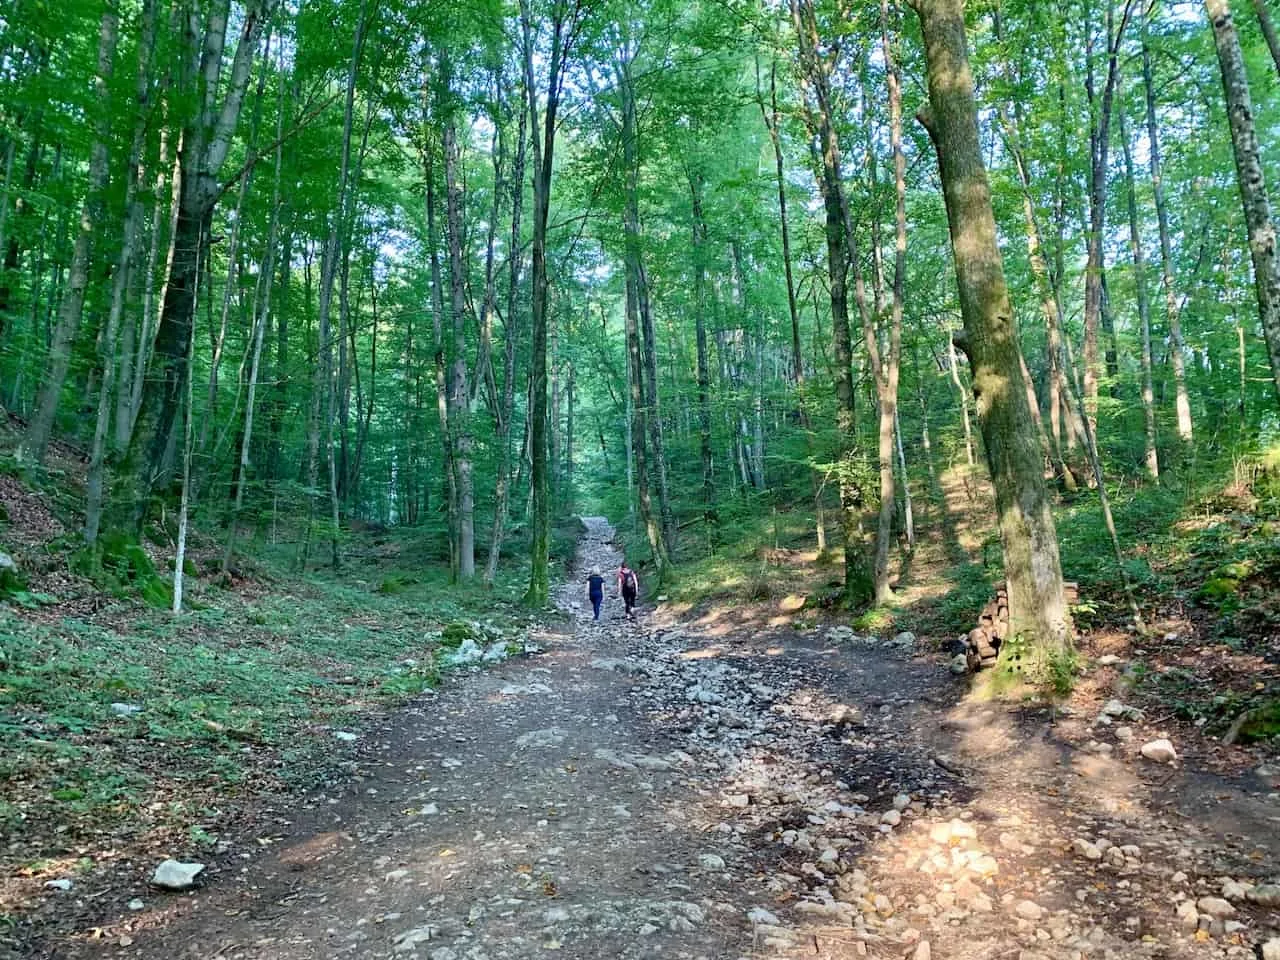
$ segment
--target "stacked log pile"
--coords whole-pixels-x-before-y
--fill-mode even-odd
[[[994,598],[980,612],[976,626],[968,633],[965,653],[969,669],[974,671],[993,666],[998,656],[1000,647],[1009,634],[1010,623],[1007,584],[1002,581],[996,585]],[[1078,602],[1078,583],[1067,581],[1064,585],[1066,601],[1070,606]]]

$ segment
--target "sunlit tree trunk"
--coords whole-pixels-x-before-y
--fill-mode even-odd
[[[1180,439],[1186,444],[1193,440],[1193,423],[1186,383],[1184,353],[1185,349],[1180,322],[1180,310],[1174,286],[1169,221],[1162,174],[1159,131],[1156,117],[1155,100],[1150,54],[1147,43],[1144,17],[1142,39],[1142,61],[1146,111],[1146,122],[1150,172],[1156,209],[1162,266],[1161,283],[1164,295],[1170,340],[1169,353],[1175,383],[1177,427]]]
[[[1223,83],[1239,188],[1248,235],[1260,321],[1268,349],[1276,394],[1280,400],[1280,262],[1277,258],[1277,230],[1272,219],[1243,55],[1227,0],[1206,0],[1205,4],[1214,36]]]
[[[1159,479],[1159,469],[1154,402],[1150,313],[1146,281],[1146,262],[1142,243],[1131,147],[1124,110],[1118,113],[1119,130],[1124,162],[1131,251],[1134,270],[1134,283],[1140,324],[1142,381],[1141,388],[1144,419],[1144,459],[1147,471],[1153,479]]]
[[[928,102],[919,115],[935,144],[950,230],[964,330],[957,338],[971,361],[975,398],[995,494],[1010,602],[1012,634],[1026,636],[1041,667],[1071,643],[1072,629],[1065,600],[1057,537],[1040,464],[1039,445],[1023,391],[1017,388],[1021,378],[1016,330],[999,250],[990,191],[979,142],[976,105],[967,53],[962,0],[910,0],[920,20],[927,66]]]

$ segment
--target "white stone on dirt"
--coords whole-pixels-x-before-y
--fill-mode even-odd
[[[143,708],[137,705],[123,702],[114,702],[109,706],[114,714],[124,717],[130,717],[142,712]]]
[[[1082,838],[1076,838],[1072,843],[1073,852],[1089,860],[1101,860],[1103,855],[1102,852],[1094,843]]]
[[[1177,759],[1177,754],[1172,743],[1168,739],[1162,738],[1145,743],[1141,749],[1142,756],[1157,763],[1168,763]]]
[[[44,888],[55,890],[61,892],[68,892],[73,888],[74,884],[70,879],[61,878],[53,880],[45,881]]]
[[[564,731],[557,727],[551,727],[527,732],[517,737],[515,742],[518,747],[526,749],[540,749],[558,746],[564,741],[566,735]]]
[[[903,793],[895,796],[893,802],[894,809],[900,812],[905,810],[911,805],[911,797],[907,794]]]
[[[503,696],[518,696],[527,695],[548,694],[552,692],[551,688],[545,684],[538,682],[533,682],[526,684],[508,684],[503,686],[498,693]]]
[[[484,656],[484,652],[473,638],[467,636],[456,650],[444,658],[445,662],[450,665],[465,665],[480,662]]]
[[[1252,885],[1229,879],[1222,884],[1221,892],[1221,896],[1228,901],[1237,901],[1246,899],[1248,893]]]
[[[507,659],[508,655],[507,641],[501,640],[492,644],[484,651],[483,658],[484,662],[498,662]]]
[[[777,916],[763,907],[757,906],[747,910],[747,918],[751,923],[759,925],[780,926],[781,922]]]
[[[396,936],[393,941],[394,952],[401,953],[415,952],[418,946],[438,936],[440,932],[439,928],[431,925],[425,925],[402,933]]]
[[[358,735],[348,731],[337,730],[333,732],[334,737],[340,741],[349,743],[358,740]]]
[[[699,865],[703,870],[712,871],[723,871],[726,865],[722,857],[714,854],[701,854],[698,859]]]
[[[1177,907],[1177,915],[1179,926],[1187,930],[1194,930],[1198,927],[1199,915],[1194,902],[1190,900],[1184,900]]]
[[[1115,727],[1114,734],[1115,738],[1123,743],[1131,742],[1134,738],[1134,733],[1131,727],[1125,725]]]
[[[1280,908],[1280,884],[1261,884],[1252,888],[1247,894],[1247,899],[1251,902],[1268,908]]]
[[[901,647],[910,647],[914,645],[916,641],[916,635],[909,631],[903,631],[895,635],[892,641],[894,645]]]
[[[206,867],[201,863],[186,863],[171,859],[167,859],[157,866],[150,882],[154,886],[173,891],[182,891],[188,889],[194,885],[195,879]]]
[[[1126,662],[1123,658],[1113,654],[1107,654],[1097,658],[1096,663],[1101,666],[1113,666]]]
[[[1015,907],[1015,912],[1020,918],[1032,921],[1038,921],[1044,914],[1044,909],[1031,900],[1020,900]]]
[[[1232,904],[1222,898],[1214,897],[1201,897],[1196,905],[1200,913],[1207,914],[1215,919],[1224,919],[1235,915],[1236,909]]]
[[[127,907],[129,910],[134,912],[143,910],[145,907],[144,901],[138,898],[134,898],[127,902]]]
[[[883,813],[881,817],[881,822],[891,827],[899,825],[901,821],[901,813],[896,809],[892,809]]]

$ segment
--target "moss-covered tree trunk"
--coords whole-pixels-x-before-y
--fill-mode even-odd
[[[990,189],[982,160],[972,79],[967,56],[962,0],[911,0],[920,21],[926,56],[929,101],[919,114],[936,147],[952,243],[964,329],[956,339],[970,360],[976,405],[995,493],[1010,602],[1011,636],[1021,635],[1029,644],[1032,659],[1044,665],[1062,654],[1071,642],[1072,630],[1064,595],[1058,543],[1042,471],[1040,444],[1021,382],[1020,352],[997,239]]]

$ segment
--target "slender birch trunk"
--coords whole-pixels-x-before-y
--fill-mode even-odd
[[[1146,110],[1146,121],[1150,172],[1156,209],[1162,268],[1161,283],[1165,299],[1166,313],[1170,339],[1169,354],[1175,383],[1177,427],[1179,436],[1183,443],[1190,444],[1193,439],[1193,424],[1186,382],[1184,353],[1185,349],[1180,322],[1180,308],[1174,285],[1169,223],[1162,173],[1159,132],[1156,115],[1154,88],[1150,55],[1146,35],[1146,21],[1144,17],[1142,36],[1142,63]]]
[[[1237,179],[1248,235],[1248,243],[1252,262],[1259,317],[1270,360],[1275,390],[1280,400],[1280,261],[1277,257],[1277,230],[1272,218],[1243,55],[1230,11],[1228,0],[1206,0],[1205,4],[1216,45],[1223,84],[1237,173]]]

